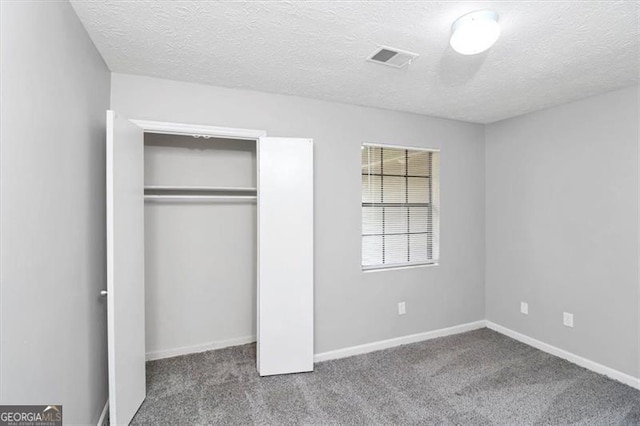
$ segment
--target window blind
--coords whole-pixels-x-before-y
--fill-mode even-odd
[[[367,269],[418,264],[435,263],[438,258],[438,192],[437,161],[438,152],[422,150],[362,145],[362,267]]]

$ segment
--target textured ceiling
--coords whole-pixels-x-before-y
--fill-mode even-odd
[[[212,1],[76,1],[72,5],[112,71],[231,87],[252,89],[418,113],[482,123],[491,122],[637,83],[639,74],[639,3],[634,1],[501,2],[333,1],[216,2]],[[482,8],[491,8],[499,13],[502,30],[501,38],[488,52],[469,57],[456,54],[448,45],[451,23],[463,13]],[[419,53],[420,57],[409,67],[400,70],[364,61],[379,44]]]

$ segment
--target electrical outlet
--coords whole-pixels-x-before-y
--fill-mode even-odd
[[[528,315],[528,303],[526,302],[521,302],[520,311],[523,314]]]
[[[573,314],[571,313],[564,312],[563,315],[563,322],[564,326],[571,327],[573,327]]]
[[[404,302],[399,302],[398,305],[398,315],[405,315],[406,313],[406,303]]]

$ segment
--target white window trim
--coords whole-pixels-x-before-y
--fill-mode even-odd
[[[379,266],[362,266],[362,273],[379,272],[406,269],[414,269],[418,268],[439,266],[439,261],[432,262],[424,262],[408,264],[387,265]]]
[[[399,149],[412,150],[430,152],[436,152],[438,153],[442,150],[439,148],[429,148],[407,145],[401,145],[385,144],[377,143],[363,142],[361,147],[374,147],[394,149]]]

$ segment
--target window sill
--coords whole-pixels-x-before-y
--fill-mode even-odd
[[[366,273],[380,272],[397,270],[404,269],[410,269],[430,267],[439,266],[438,261],[433,263],[428,263],[408,265],[386,266],[379,267],[363,268],[361,272]]]

